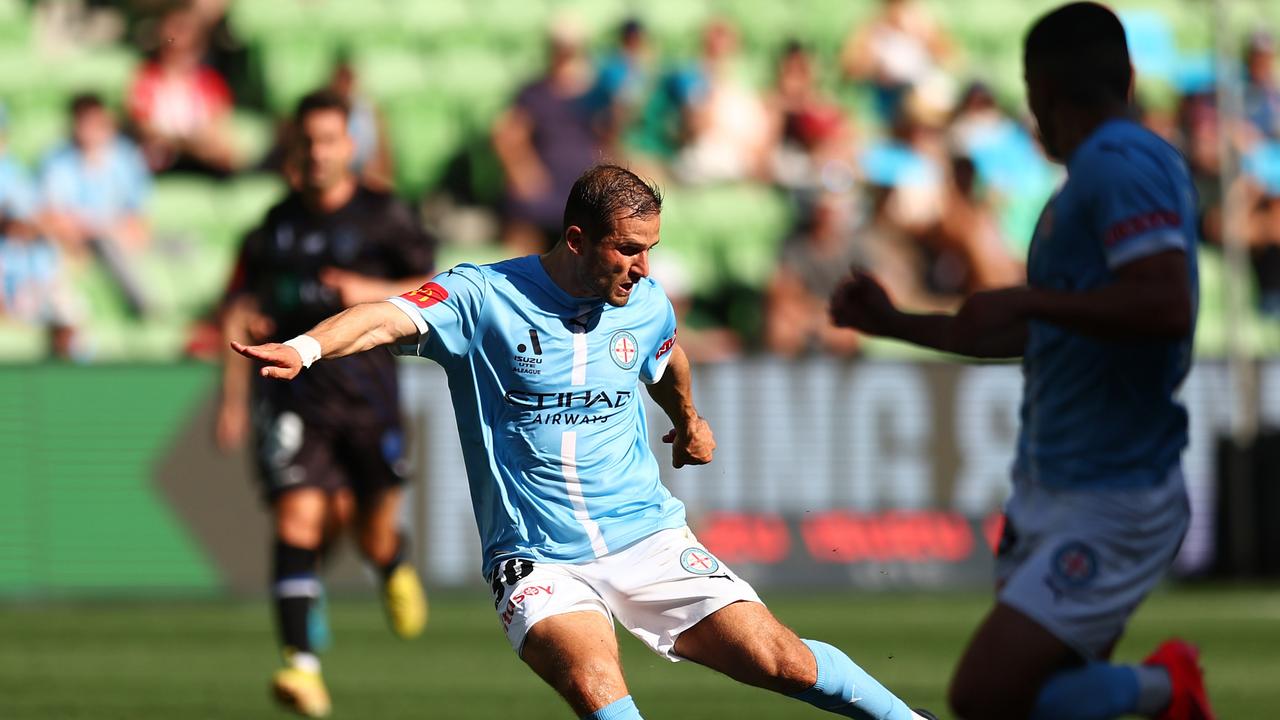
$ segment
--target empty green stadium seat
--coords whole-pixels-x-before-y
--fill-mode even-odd
[[[222,220],[221,224],[226,227],[234,245],[238,243],[238,239],[234,239],[257,226],[262,222],[268,209],[282,199],[287,191],[286,185],[278,175],[266,173],[257,173],[234,178],[223,185],[218,200],[218,207]]]
[[[102,97],[111,106],[122,107],[139,61],[138,57],[132,50],[122,47],[97,49],[51,60],[48,64],[50,72],[43,75],[46,82],[54,83],[69,96],[78,92],[91,91]]]
[[[31,34],[31,24],[28,8],[28,3],[21,0],[0,0],[0,45],[10,47],[24,47],[28,44]]]
[[[430,91],[436,94],[440,102],[454,106],[460,110],[471,129],[487,133],[490,124],[499,111],[509,103],[519,83],[534,79],[540,71],[540,66],[520,66],[513,63],[496,50],[479,47],[466,47],[432,55],[427,69]]]
[[[232,29],[241,38],[250,42],[264,40],[268,42],[306,31],[310,15],[300,0],[237,0],[229,7],[228,18]]]
[[[1224,290],[1225,270],[1221,252],[1216,248],[1201,246],[1198,252],[1199,290],[1199,301],[1197,321],[1197,333],[1195,341],[1197,354],[1204,356],[1221,356],[1225,354],[1226,339]]]
[[[219,182],[199,176],[169,175],[154,179],[152,193],[147,206],[147,213],[153,227],[158,232],[199,232],[223,222],[223,217],[218,202],[220,187]]]
[[[327,38],[310,36],[291,36],[287,37],[275,37],[256,44],[253,49],[264,84],[268,104],[274,112],[280,115],[289,115],[298,101],[306,94],[326,84],[331,76],[336,55],[336,50]]]
[[[42,105],[11,105],[7,107],[9,125],[6,132],[6,145],[17,158],[24,162],[33,173],[37,171],[41,160],[48,151],[66,139],[68,125],[66,109],[60,105]]]
[[[420,51],[404,46],[386,47],[364,47],[357,50],[354,61],[357,80],[362,91],[380,102],[386,102],[405,95],[423,93],[430,85],[428,57]]]
[[[452,44],[461,38],[469,38],[477,21],[474,13],[480,8],[465,0],[403,0],[399,6],[399,19],[406,29],[435,47]]]
[[[612,45],[617,36],[616,32],[622,21],[628,17],[634,9],[621,0],[553,0],[550,4],[551,15],[564,14],[574,17],[582,26],[588,37]]]
[[[0,318],[0,363],[36,362],[45,358],[48,353],[48,337],[46,328],[16,323]]]
[[[272,119],[256,112],[237,108],[230,116],[230,129],[235,149],[244,166],[254,166],[263,159],[273,146],[276,136],[275,124]]]
[[[463,124],[459,112],[452,106],[444,103],[442,98],[430,94],[404,98],[387,106],[386,110],[387,128],[391,145],[396,148],[395,177],[397,191],[403,196],[418,197],[430,186],[439,180],[449,160],[461,151],[463,136]]]

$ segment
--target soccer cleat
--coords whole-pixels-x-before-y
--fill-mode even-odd
[[[1171,699],[1167,708],[1157,716],[1155,720],[1215,720],[1215,716],[1209,703],[1203,680],[1203,672],[1199,664],[1197,647],[1177,638],[1162,642],[1145,661],[1144,665],[1162,666],[1168,672],[1171,683]]]
[[[305,717],[319,718],[328,716],[331,709],[329,695],[319,672],[314,672],[294,667],[286,667],[276,672],[273,678],[272,687],[273,693],[278,702],[287,708]]]
[[[428,612],[426,596],[419,578],[413,567],[406,562],[395,568],[388,576],[383,589],[383,599],[388,621],[394,633],[402,638],[409,639],[421,634],[426,624]]]

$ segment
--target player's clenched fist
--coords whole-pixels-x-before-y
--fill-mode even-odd
[[[287,380],[291,380],[299,374],[303,367],[303,360],[298,351],[288,345],[277,343],[269,343],[260,345],[248,346],[232,341],[231,346],[235,351],[246,357],[263,362],[265,366],[261,368],[259,372],[263,377]]]
[[[890,319],[896,311],[886,292],[877,280],[867,273],[855,270],[850,277],[843,281],[833,293],[830,302],[830,313],[833,323],[838,326],[855,329],[870,334],[884,334]]]
[[[674,428],[664,435],[663,441],[672,445],[673,467],[680,468],[686,465],[703,465],[711,462],[716,445],[709,423],[699,415],[683,428]]]

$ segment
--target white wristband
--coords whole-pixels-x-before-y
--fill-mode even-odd
[[[313,363],[321,358],[321,347],[319,342],[309,335],[303,334],[285,342],[283,344],[292,348],[300,354],[304,368],[309,368]]]

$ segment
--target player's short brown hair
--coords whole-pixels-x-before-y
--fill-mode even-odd
[[[662,193],[654,183],[642,179],[630,170],[614,164],[600,164],[586,171],[575,182],[567,198],[562,227],[579,226],[591,240],[600,240],[613,233],[616,219],[653,217],[660,214],[662,205]]]
[[[340,95],[328,89],[320,89],[312,92],[303,97],[296,107],[293,118],[294,124],[300,126],[305,118],[313,112],[324,111],[336,111],[342,114],[344,120],[349,117],[350,107],[346,99]]]

